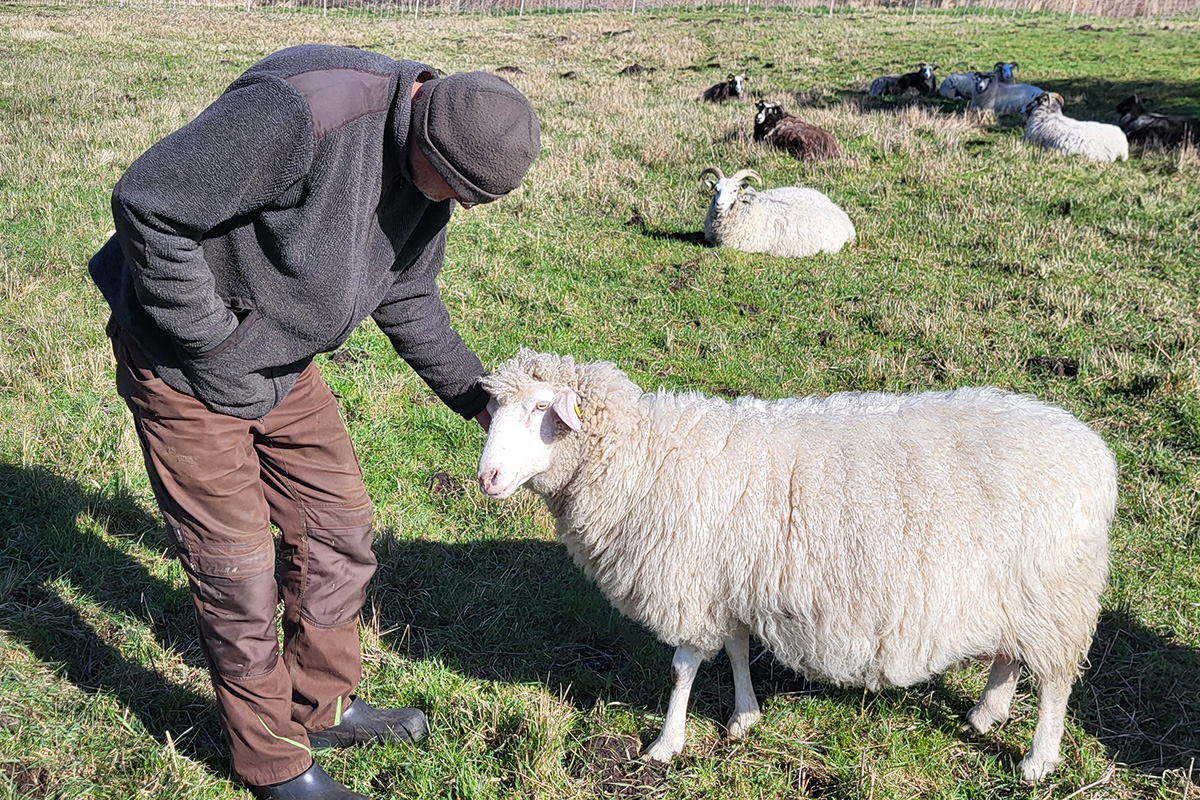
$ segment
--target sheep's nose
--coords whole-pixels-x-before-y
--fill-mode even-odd
[[[492,468],[481,474],[479,477],[481,488],[486,492],[490,492],[492,484],[498,476],[498,469]]]

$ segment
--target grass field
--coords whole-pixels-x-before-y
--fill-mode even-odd
[[[405,19],[276,12],[98,9],[0,4],[0,591],[0,796],[43,798],[244,798],[229,774],[180,568],[168,556],[127,413],[113,390],[103,302],[85,267],[112,227],[107,195],[125,167],[152,142],[189,120],[249,64],[281,46],[321,40],[430,62],[444,71],[499,70],[534,100],[542,120],[544,149],[521,191],[499,203],[455,214],[442,287],[458,330],[489,365],[527,346],[616,361],[646,387],[694,388],[729,397],[997,385],[1059,403],[1095,427],[1115,451],[1122,471],[1111,582],[1087,672],[1074,689],[1061,769],[1037,789],[1020,785],[1015,766],[1032,735],[1035,697],[1022,682],[1012,720],[984,737],[961,732],[962,716],[983,686],[987,665],[973,663],[922,686],[873,694],[806,683],[755,648],[754,676],[765,718],[744,742],[723,736],[733,692],[724,655],[702,669],[693,697],[685,753],[666,770],[629,760],[657,734],[668,691],[670,649],[616,613],[570,563],[535,496],[490,504],[472,485],[483,433],[442,408],[369,323],[320,366],[341,400],[377,508],[379,569],[364,616],[365,694],[372,701],[421,705],[434,728],[423,744],[322,755],[320,761],[338,780],[377,798],[561,798],[1197,797],[1189,771],[1200,750],[1200,163],[1197,153],[1136,153],[1128,163],[1097,165],[1029,149],[1017,120],[965,116],[955,104],[864,104],[860,94],[870,78],[927,59],[952,72],[1017,59],[1020,78],[1065,95],[1068,115],[1113,122],[1115,104],[1136,90],[1165,110],[1200,111],[1200,21],[1124,21],[1050,15],[720,13],[576,14]],[[694,179],[704,166],[757,168],[769,186],[797,183],[822,189],[851,214],[859,239],[840,254],[793,261],[707,248],[700,233],[707,200]],[[731,71],[746,71],[750,90],[837,134],[845,155],[825,164],[802,164],[751,141],[752,105],[701,106],[697,93]],[[617,74],[632,63],[655,69],[636,78]]]

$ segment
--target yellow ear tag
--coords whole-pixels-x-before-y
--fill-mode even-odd
[[[575,402],[574,405],[574,410],[576,414],[577,417],[581,417],[580,407],[579,406],[577,402]]]

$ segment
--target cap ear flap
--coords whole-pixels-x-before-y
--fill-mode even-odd
[[[551,407],[560,420],[571,430],[577,432],[581,431],[581,424],[576,393],[571,388],[563,388],[556,394]]]

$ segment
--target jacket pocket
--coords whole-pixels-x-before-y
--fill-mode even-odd
[[[225,304],[238,319],[238,324],[234,331],[212,349],[201,355],[194,356],[194,360],[201,361],[215,357],[229,349],[234,347],[244,339],[261,316],[253,301],[247,298],[236,297],[222,298]]]

